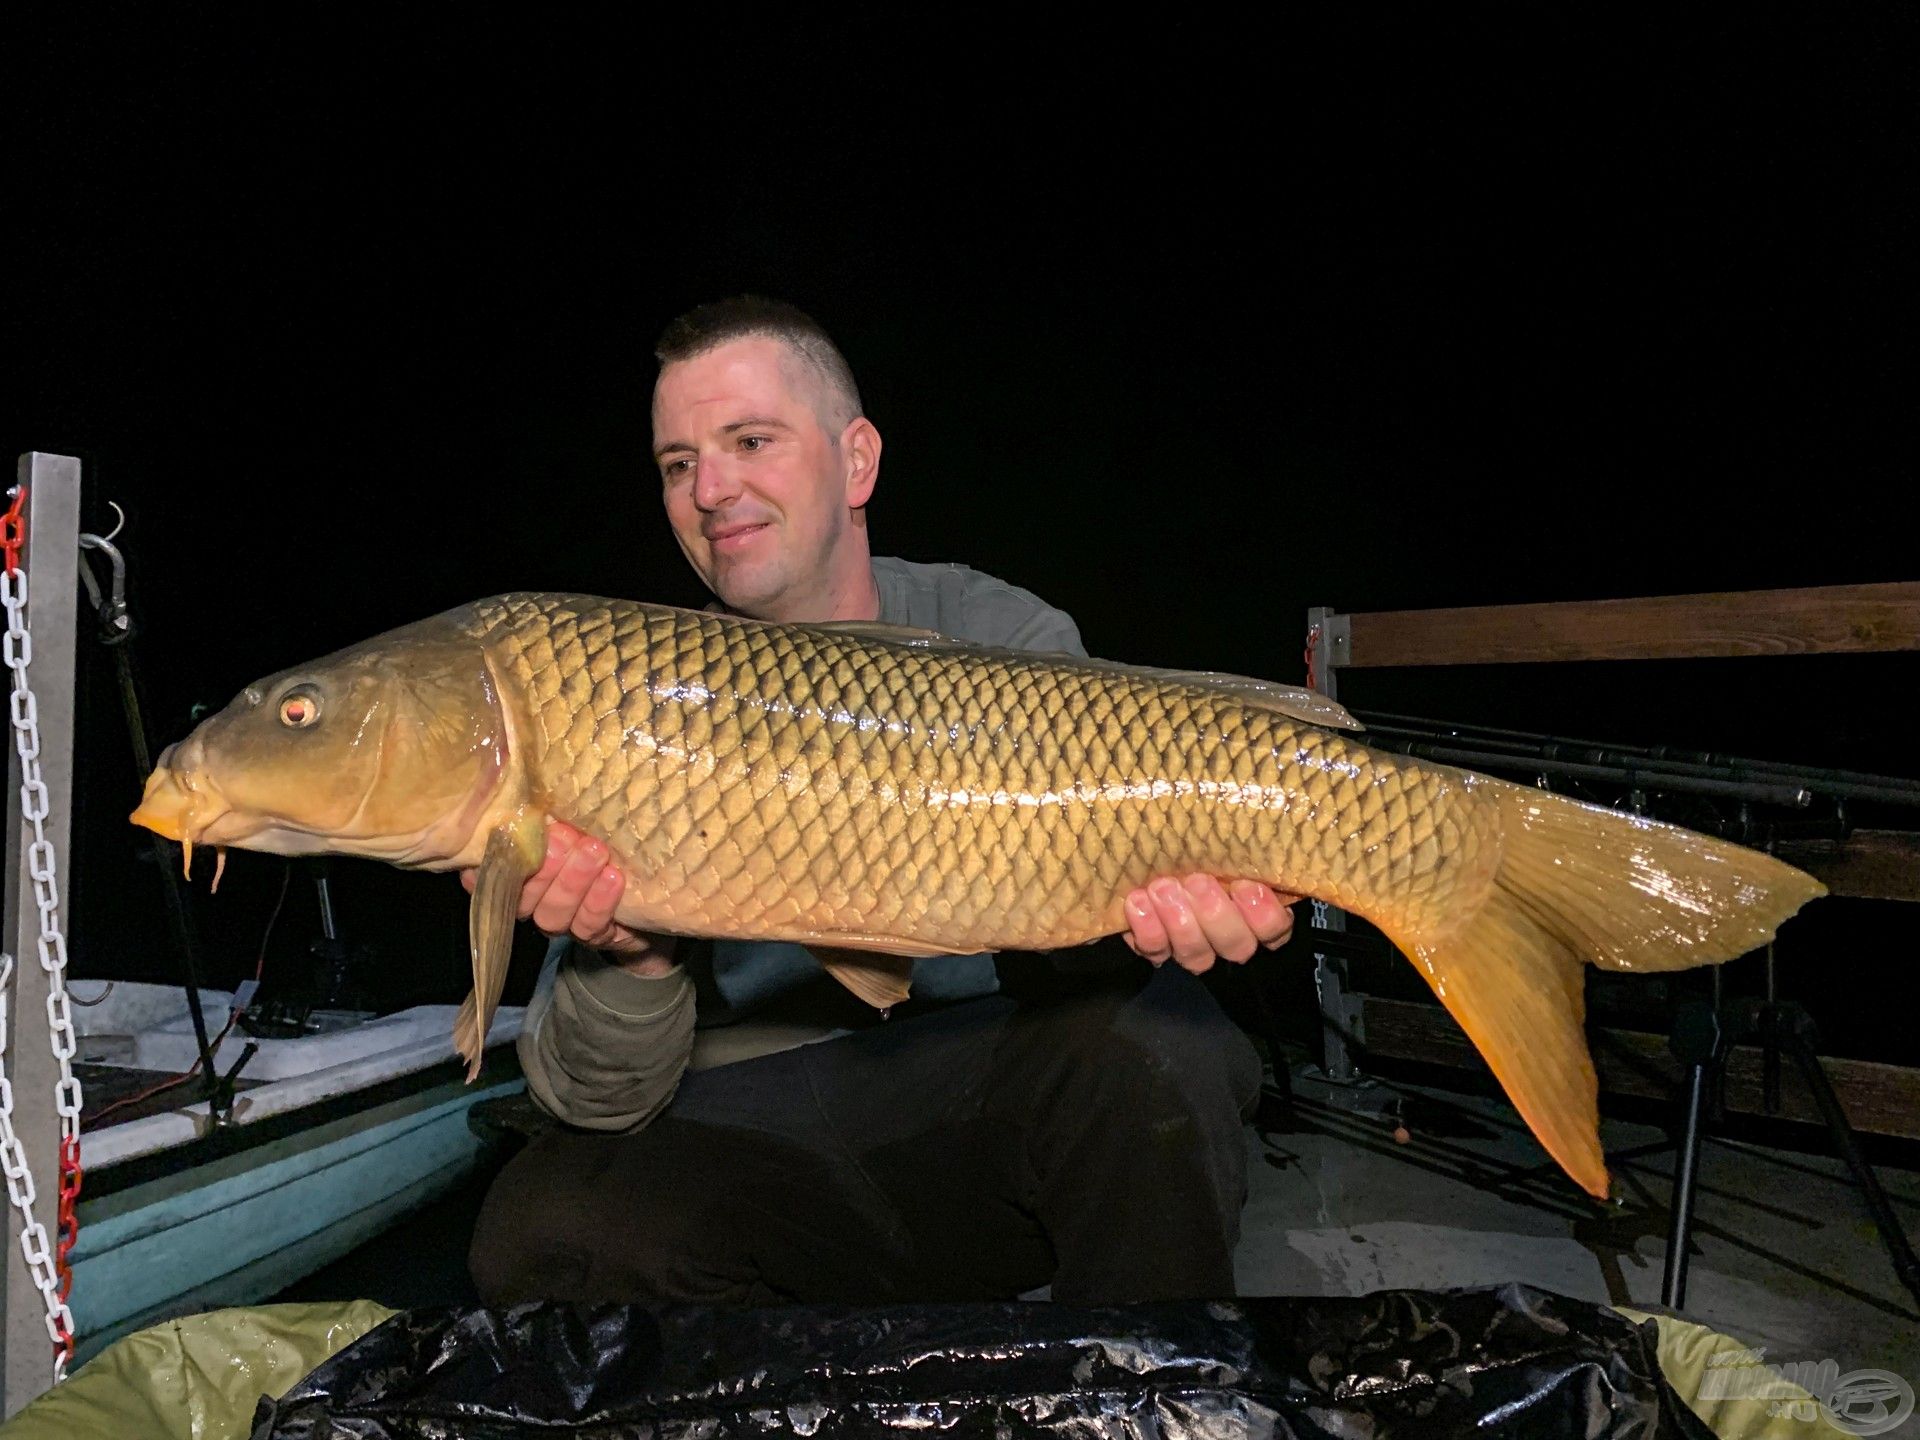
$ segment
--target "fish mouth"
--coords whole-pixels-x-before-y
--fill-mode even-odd
[[[174,752],[170,748],[148,778],[140,805],[130,815],[131,822],[149,829],[164,838],[191,846],[197,843],[225,844],[242,837],[237,832],[246,829],[223,796],[203,777],[196,779],[187,769],[168,763]]]
[[[199,824],[202,798],[186,785],[174,771],[163,764],[149,776],[141,802],[130,816],[130,821],[172,841],[192,841],[204,833],[204,826]]]
[[[271,816],[250,815],[236,810],[204,779],[197,780],[162,765],[149,778],[142,801],[129,818],[133,822],[186,847],[190,858],[192,846],[209,844],[221,847],[232,845],[286,855],[320,853],[327,848],[325,839]]]

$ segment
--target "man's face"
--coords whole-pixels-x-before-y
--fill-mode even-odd
[[[825,385],[779,340],[750,336],[665,367],[656,385],[652,417],[656,461],[663,479],[665,508],[682,550],[710,589],[731,609],[763,618],[791,618],[821,586],[850,527],[849,507],[865,501],[849,493],[849,465],[837,438],[824,430],[817,406]]]

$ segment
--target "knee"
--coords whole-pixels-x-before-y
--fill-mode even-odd
[[[1198,977],[1168,964],[1130,996],[1096,998],[1087,1022],[1073,1028],[1075,1063],[1101,1076],[1103,1085],[1118,1085],[1133,1093],[1138,1104],[1242,1120],[1252,1115],[1262,1083],[1261,1061],[1249,1038],[1226,1015]]]
[[[688,1204],[650,1210],[633,1228],[618,1236],[599,1236],[597,1252],[589,1269],[588,1298],[649,1303],[743,1303],[753,1294],[752,1276],[740,1249],[742,1235],[726,1223],[731,1210],[700,1212]]]
[[[577,1177],[555,1162],[554,1147],[535,1140],[512,1158],[494,1179],[484,1199],[469,1246],[468,1269],[483,1304],[498,1307],[533,1300],[574,1298],[585,1278],[587,1255],[574,1241],[578,1228],[559,1219],[577,1200]]]
[[[730,1297],[728,1253],[738,1237],[727,1221],[734,1212],[724,1197],[703,1191],[697,1169],[690,1170],[636,1137],[594,1137],[570,1135],[532,1144],[503,1169],[483,1203],[469,1252],[469,1271],[483,1302],[494,1307],[538,1299],[601,1302],[719,1301]]]

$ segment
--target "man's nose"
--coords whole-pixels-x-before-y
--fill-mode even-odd
[[[738,497],[741,490],[734,468],[724,456],[704,457],[698,463],[693,485],[693,498],[697,507],[704,511],[717,510]]]

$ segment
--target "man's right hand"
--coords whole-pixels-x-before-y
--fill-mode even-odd
[[[613,919],[626,883],[623,871],[610,863],[606,844],[563,822],[549,821],[545,860],[524,885],[518,909],[520,919],[529,919],[548,936],[570,936],[579,943],[606,954],[611,961],[641,975],[663,975],[672,967],[673,938],[639,932]],[[462,885],[470,894],[474,888],[476,871],[469,869],[459,872]]]

